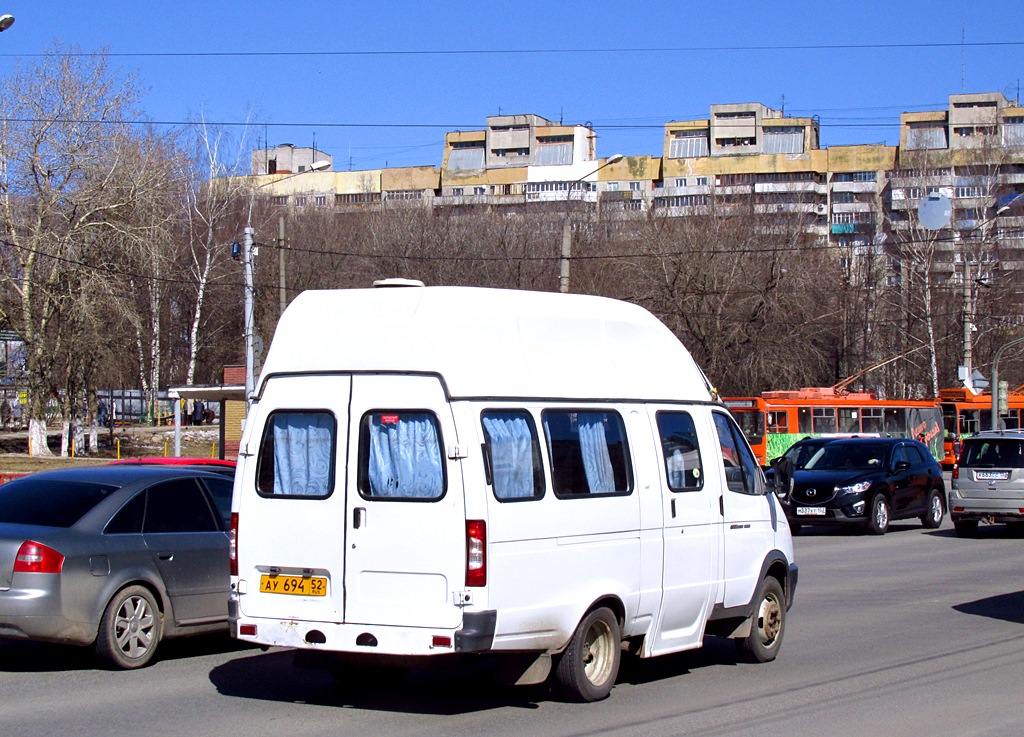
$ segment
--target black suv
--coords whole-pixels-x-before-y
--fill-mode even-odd
[[[849,438],[835,440],[820,448],[803,468],[794,471],[789,490],[780,489],[779,496],[793,532],[798,532],[803,525],[836,524],[860,525],[873,534],[885,534],[891,519],[919,518],[926,527],[937,528],[945,515],[945,494],[941,468],[924,444],[915,440],[900,438]]]

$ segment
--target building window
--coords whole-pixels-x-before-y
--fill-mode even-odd
[[[871,171],[861,171],[859,172],[847,172],[837,173],[833,175],[833,182],[876,182],[876,173]]]
[[[726,138],[716,138],[716,145],[721,148],[738,147],[752,146],[756,144],[756,137],[730,137]]]
[[[1024,146],[1024,117],[1007,117],[1004,122],[1003,127],[1003,146],[1019,147]]]
[[[452,149],[449,154],[447,165],[448,170],[479,170],[485,168],[485,150],[483,141],[457,142],[452,144]]]
[[[708,156],[709,152],[708,142],[709,137],[707,128],[694,130],[674,131],[669,144],[669,158],[694,158]]]
[[[419,190],[396,190],[387,192],[386,195],[387,199],[402,200],[413,200],[422,199],[422,192]]]
[[[706,186],[708,185],[708,181],[707,177],[697,177],[696,181],[696,185],[699,186]]]
[[[954,192],[954,196],[958,198],[979,198],[984,196],[983,187],[975,185],[970,186],[956,186]]]
[[[678,187],[683,187],[687,186],[687,180],[684,178],[677,178],[675,181],[675,186]]]
[[[320,206],[325,206],[327,203],[327,195],[318,195],[314,197],[314,201],[315,205]]]
[[[629,181],[629,189],[632,191],[641,191],[641,182],[637,181]]]
[[[932,150],[948,148],[946,127],[940,123],[910,123],[906,136],[906,148],[910,150]]]
[[[461,187],[455,187],[453,188],[452,189],[452,196],[461,197],[463,194],[463,188]]]
[[[607,185],[607,191],[614,192],[619,191],[619,182],[615,181],[610,181]]]
[[[787,154],[802,153],[804,149],[804,128],[788,126],[779,127],[764,127],[764,154]]]
[[[954,134],[958,137],[978,137],[995,135],[997,129],[993,126],[963,126],[954,128]]]
[[[478,196],[486,194],[486,188],[482,186],[475,186],[473,192],[473,194]]]

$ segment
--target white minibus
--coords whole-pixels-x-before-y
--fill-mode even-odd
[[[663,323],[639,306],[602,297],[476,288],[407,286],[403,288],[308,291],[298,296],[282,315],[246,418],[233,494],[230,615],[233,636],[247,642],[292,648],[339,673],[430,664],[461,657],[492,656],[512,683],[539,683],[551,678],[569,700],[593,701],[607,696],[615,682],[623,649],[643,658],[697,648],[708,634],[734,638],[745,656],[761,663],[777,657],[797,581],[791,532],[740,430],[684,346]]]

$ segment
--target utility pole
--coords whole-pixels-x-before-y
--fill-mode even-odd
[[[285,246],[285,214],[280,214],[279,219],[278,250],[279,254],[279,291],[280,305],[279,318],[283,313],[287,305],[286,286],[286,269]]]
[[[964,302],[963,313],[963,365],[967,367],[967,372],[970,376],[972,369],[972,347],[973,315],[971,269],[967,254],[964,252],[964,287],[963,298]]]
[[[248,412],[254,387],[254,370],[255,366],[254,351],[254,303],[253,256],[252,252],[254,244],[253,239],[255,230],[250,226],[245,226],[244,231],[243,245],[244,297],[244,336],[246,360],[245,391],[246,408]]]

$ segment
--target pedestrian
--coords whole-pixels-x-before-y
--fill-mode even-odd
[[[954,436],[953,447],[953,453],[955,459],[959,459],[960,454],[962,446],[962,436],[958,433]]]
[[[98,423],[101,427],[105,427],[107,422],[107,406],[104,399],[99,399],[97,405],[97,419]]]
[[[205,405],[202,400],[196,400],[193,412],[193,425],[202,425],[204,416]]]

